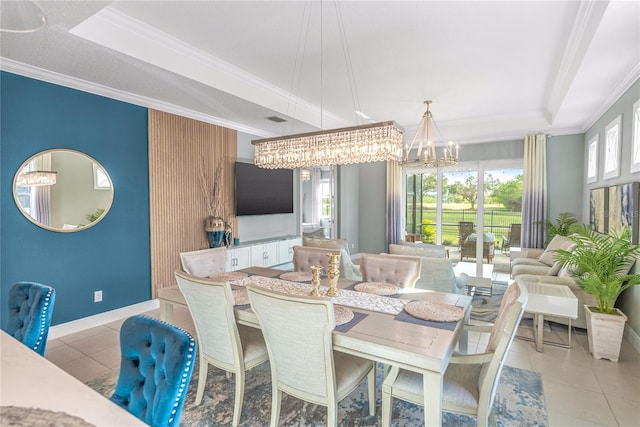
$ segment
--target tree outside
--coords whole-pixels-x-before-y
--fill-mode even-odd
[[[484,184],[484,230],[494,233],[497,238],[506,235],[512,223],[521,223],[522,191],[522,173],[511,174],[511,178],[501,180],[487,172]],[[457,173],[443,176],[442,191],[442,243],[446,245],[458,245],[458,221],[477,221],[477,174]],[[435,242],[437,202],[437,185],[435,172],[407,174],[407,197],[406,216],[407,232],[421,234],[424,242]]]

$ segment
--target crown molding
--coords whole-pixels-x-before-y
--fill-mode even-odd
[[[224,127],[261,137],[272,137],[277,135],[260,129],[206,114],[152,98],[138,95],[112,88],[96,83],[72,77],[56,72],[15,61],[11,59],[0,57],[0,70],[47,82],[124,102],[173,114]]]
[[[556,72],[547,89],[545,108],[547,121],[552,124],[568,92],[580,66],[606,11],[609,1],[596,0],[580,1],[577,14],[561,59]]]
[[[630,71],[625,78],[621,80],[611,93],[598,109],[593,113],[589,120],[585,124],[583,132],[584,133],[594,125],[600,117],[604,115],[608,109],[612,107],[615,102],[640,78],[640,64],[636,64]]]

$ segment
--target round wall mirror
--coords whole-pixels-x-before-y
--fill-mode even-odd
[[[114,192],[111,179],[102,165],[84,153],[67,149],[53,149],[38,153],[25,161],[15,174],[13,185],[14,198],[20,210],[28,220],[45,229],[60,232],[75,232],[89,228],[97,224],[108,212],[112,204]]]

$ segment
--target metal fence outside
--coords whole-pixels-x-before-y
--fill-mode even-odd
[[[494,234],[497,239],[508,235],[512,224],[521,224],[521,212],[507,211],[503,209],[490,209],[484,211],[483,219],[484,225],[484,233],[489,232]],[[477,230],[477,210],[465,209],[460,210],[454,209],[442,209],[442,228],[443,242],[448,240],[455,244],[459,233],[459,222],[466,221],[474,223],[474,230]],[[416,217],[414,223],[408,216],[407,221],[407,233],[422,234],[422,226],[424,220],[432,221],[427,225],[433,229],[433,235],[435,235],[436,225],[436,214],[435,210],[425,210],[422,213],[422,217]]]

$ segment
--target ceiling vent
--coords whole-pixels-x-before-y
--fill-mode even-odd
[[[270,116],[265,118],[276,123],[278,123],[285,122],[286,120],[280,117],[276,116]]]

